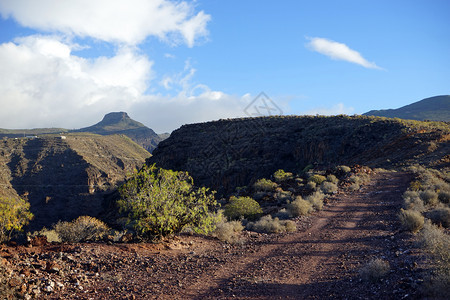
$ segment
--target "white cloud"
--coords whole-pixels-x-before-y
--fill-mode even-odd
[[[51,32],[61,33],[83,37],[90,37],[108,42],[123,43],[131,45],[140,44],[147,36],[154,36],[172,43],[184,42],[191,48],[199,38],[207,36],[208,32],[206,26],[212,17],[202,11],[195,13],[194,4],[185,2],[177,2],[166,0],[94,0],[59,1],[49,0],[1,0],[0,5],[0,13],[4,18],[12,17],[23,26]]]
[[[345,44],[322,38],[314,37],[316,38],[309,38],[309,42],[307,45],[308,48],[319,53],[327,56],[335,60],[342,60],[357,64],[362,66],[366,68],[378,69],[382,69],[373,62],[368,61],[358,52],[350,48]]]
[[[349,115],[353,113],[355,108],[351,107],[346,107],[343,103],[339,103],[330,107],[318,107],[311,109],[306,112],[305,111],[305,115],[317,115],[315,114],[324,115],[336,115],[345,114]]]
[[[1,102],[3,107],[0,111],[1,127],[13,128],[22,127],[62,126],[72,128],[82,125],[83,121],[95,115],[97,117],[99,111],[104,111],[106,106],[110,110],[125,109],[137,101],[148,86],[148,82],[152,77],[152,62],[146,56],[140,55],[128,48],[120,49],[116,55],[110,58],[103,57],[87,60],[71,54],[72,46],[52,37],[30,36],[25,38],[18,39],[14,42],[5,43],[0,45],[0,76],[2,80],[0,87]]]
[[[155,76],[152,69],[153,62],[147,57],[128,47],[121,48],[114,56],[86,59],[73,55],[72,51],[78,45],[72,45],[55,36],[30,36],[0,45],[0,91],[2,108],[0,112],[0,128],[24,128],[47,127],[79,128],[88,126],[100,121],[104,114],[113,111],[126,111],[135,119],[142,122],[158,132],[170,131],[184,124],[231,117],[245,116],[243,111],[249,101],[249,95],[239,96],[228,95],[219,91],[213,91],[204,85],[191,83],[195,70],[187,60],[183,71],[168,78],[167,84],[173,86],[172,97],[156,94],[148,95],[145,91],[151,87]]]

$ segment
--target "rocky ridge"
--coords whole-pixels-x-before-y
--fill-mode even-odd
[[[316,117],[308,116],[280,116],[272,117],[233,119],[186,125],[173,132],[169,138],[159,144],[152,157],[147,160],[148,165],[154,163],[163,168],[188,171],[193,177],[196,184],[203,185],[218,190],[219,194],[231,193],[237,187],[249,185],[258,179],[269,176],[279,169],[300,174],[308,165],[325,166],[344,164],[358,164],[376,167],[397,166],[411,162],[415,162],[438,167],[449,166],[450,160],[450,129],[449,124],[399,120],[373,117],[355,116]]]

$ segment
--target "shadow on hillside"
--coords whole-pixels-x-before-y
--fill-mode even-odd
[[[67,221],[84,214],[92,215],[100,211],[102,198],[95,194],[89,193],[88,176],[87,172],[88,164],[82,157],[65,145],[63,141],[38,139],[33,139],[26,142],[23,148],[23,152],[14,153],[8,165],[11,171],[12,177],[11,184],[18,194],[30,202],[30,210],[35,216],[27,229],[32,230],[38,230],[44,226],[49,227],[60,220]]]

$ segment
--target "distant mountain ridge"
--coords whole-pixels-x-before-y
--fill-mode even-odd
[[[71,130],[60,128],[46,128],[24,129],[0,129],[0,138],[17,138],[29,136],[53,134],[64,134],[86,132],[105,136],[107,135],[122,134],[128,137],[151,153],[156,147],[159,142],[167,138],[171,134],[165,133],[158,135],[153,130],[140,123],[130,118],[126,112],[112,112],[105,115],[102,121],[94,125],[79,129]]]
[[[369,116],[378,116],[392,118],[396,118],[425,121],[423,120],[440,121],[450,122],[450,95],[441,95],[443,96],[438,96],[427,98],[411,104],[402,107],[397,109],[372,110],[368,112],[363,114]]]
[[[105,115],[102,121],[92,126],[75,130],[75,132],[87,132],[101,135],[124,134],[140,145],[145,149],[150,152],[154,150],[159,142],[163,140],[163,138],[157,134],[151,129],[140,123],[130,118],[126,112],[112,112]]]

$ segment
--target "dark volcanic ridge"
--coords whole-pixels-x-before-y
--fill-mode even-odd
[[[271,117],[233,119],[186,125],[174,131],[168,139],[161,142],[147,161],[167,169],[188,171],[193,177],[196,184],[206,186],[218,191],[220,195],[232,193],[235,188],[249,185],[261,178],[267,178],[279,169],[299,174],[310,165],[327,168],[334,165],[345,164],[359,164],[374,167],[389,167],[415,163],[419,163],[440,168],[449,166],[450,162],[449,125],[442,122],[424,122],[361,116],[350,117],[346,116],[323,117],[319,116],[277,116]]]

